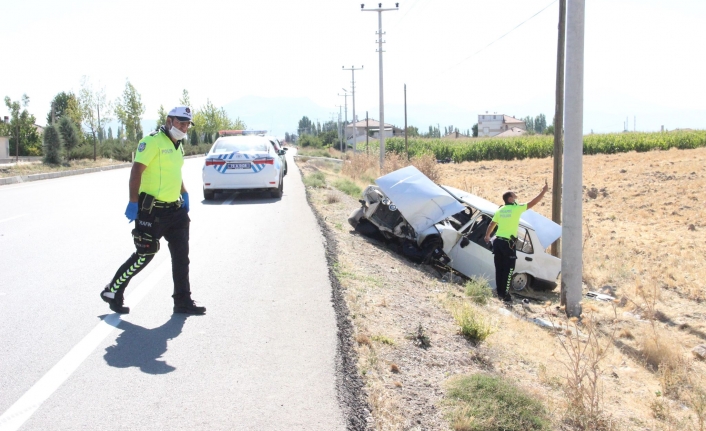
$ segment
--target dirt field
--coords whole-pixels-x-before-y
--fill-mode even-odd
[[[700,246],[706,241],[704,210],[699,201],[704,199],[706,149],[591,156],[584,158],[584,291],[601,291],[617,298],[615,302],[584,301],[584,321],[576,328],[557,333],[527,321],[538,316],[572,327],[558,307],[558,293],[537,294],[527,307],[517,303],[508,314],[494,298],[486,305],[471,304],[461,284],[442,282],[436,270],[409,262],[384,245],[352,233],[346,218],[359,205],[356,199],[330,187],[309,189],[310,201],[323,220],[337,246],[335,273],[343,288],[355,334],[358,362],[377,430],[423,430],[470,429],[453,422],[453,408],[445,397],[449,379],[459,374],[489,373],[510,381],[544,404],[554,429],[579,429],[575,406],[568,397],[572,391],[571,365],[588,364],[592,352],[590,334],[596,334],[595,352],[599,358],[593,364],[596,374],[593,399],[600,420],[585,429],[668,430],[702,430],[706,411],[706,366],[690,352],[695,346],[706,343],[703,253]],[[537,195],[545,178],[551,183],[552,159],[438,165],[441,183],[465,189],[497,203],[505,190],[512,188],[523,202]],[[495,331],[484,341],[475,345],[459,334],[452,313],[461,304],[469,304]],[[300,163],[303,173],[324,172],[330,185],[341,173],[333,165]],[[575,360],[561,347],[574,340],[586,350]],[[535,210],[549,217],[551,203],[549,194]],[[420,327],[431,343],[428,349],[418,347]],[[592,386],[589,381],[581,381],[583,390]]]

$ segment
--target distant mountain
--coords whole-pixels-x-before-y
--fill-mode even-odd
[[[231,119],[239,118],[246,123],[248,129],[267,130],[272,134],[279,137],[283,137],[285,132],[298,133],[297,128],[299,120],[305,115],[315,122],[318,121],[323,123],[329,120],[334,108],[328,109],[319,105],[305,97],[292,98],[288,97],[278,97],[270,98],[254,96],[246,96],[222,106]]]

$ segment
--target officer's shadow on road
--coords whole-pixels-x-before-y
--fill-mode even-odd
[[[123,332],[116,338],[116,344],[107,347],[104,358],[109,366],[120,368],[138,367],[142,372],[150,374],[167,374],[177,369],[159,358],[167,351],[167,342],[179,336],[187,319],[186,315],[175,314],[169,320],[159,327],[150,329],[121,320],[118,327]]]

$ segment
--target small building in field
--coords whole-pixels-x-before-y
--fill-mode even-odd
[[[454,131],[443,136],[442,139],[463,139],[470,138],[472,137],[457,131]]]
[[[521,136],[527,134],[527,131],[518,127],[511,127],[511,128],[497,135],[494,136],[497,138],[514,137]]]
[[[345,128],[345,135],[346,141],[349,146],[352,146],[354,141],[354,134],[357,139],[357,143],[366,142],[366,127],[371,133],[368,139],[379,139],[380,135],[380,121],[369,118],[366,126],[366,120],[361,120],[355,123],[348,124]],[[384,125],[384,137],[389,138],[395,136],[404,135],[404,131],[390,124],[386,123]]]
[[[478,115],[478,137],[491,137],[496,136],[513,128],[517,128],[526,131],[526,125],[524,121],[507,115],[494,113],[495,114],[489,114],[484,114]]]

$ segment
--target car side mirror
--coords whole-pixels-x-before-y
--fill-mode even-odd
[[[279,150],[278,153],[278,155],[285,155],[285,150]]]
[[[288,147],[284,147],[283,149],[285,152],[288,151]]]

